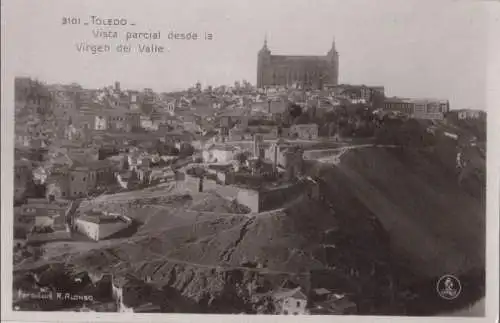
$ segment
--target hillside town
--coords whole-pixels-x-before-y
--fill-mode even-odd
[[[486,113],[478,109],[454,110],[447,99],[388,97],[384,86],[314,82],[316,74],[297,75],[291,70],[280,76],[258,78],[259,88],[244,80],[221,86],[196,84],[182,92],[156,92],[151,89],[124,89],[119,81],[106,87],[89,89],[77,84],[52,84],[26,77],[15,79],[14,266],[14,306],[21,310],[55,310],[139,312],[175,312],[198,311],[201,305],[206,311],[278,314],[346,314],[364,312],[356,293],[311,278],[313,268],[303,269],[302,263],[313,264],[319,261],[297,246],[297,255],[273,259],[271,250],[266,259],[241,252],[243,236],[260,221],[303,209],[303,217],[310,211],[339,213],[342,203],[340,197],[331,205],[329,200],[332,195],[324,189],[322,170],[336,167],[348,153],[362,154],[363,149],[387,148],[418,149],[438,155],[450,169],[457,186],[480,195],[472,177],[484,180],[485,133]],[[208,296],[181,285],[178,276],[190,266],[212,272],[204,280],[237,281],[233,296]],[[219,229],[232,241],[215,262],[208,259],[208,248],[202,253],[189,248],[202,248],[205,230],[211,246],[227,242],[213,242]],[[349,277],[382,275],[383,270],[373,265],[370,273],[353,266],[344,270]],[[223,297],[233,297],[246,304],[225,310],[221,304],[232,303]],[[278,224],[261,224],[253,231],[278,230]],[[160,277],[164,264],[157,264],[161,259],[175,268]],[[324,250],[336,249],[337,242],[321,242]],[[125,266],[137,260],[136,255],[145,259],[132,269]],[[231,225],[241,229],[241,237],[233,236]],[[327,238],[338,224],[328,222]],[[168,230],[168,242],[162,241],[161,232]],[[269,55],[266,42],[260,55]],[[141,243],[151,249],[135,250]],[[335,57],[334,47],[327,57]],[[214,228],[204,225],[212,220]],[[33,302],[49,298],[51,302]],[[341,267],[328,265],[327,270]]]

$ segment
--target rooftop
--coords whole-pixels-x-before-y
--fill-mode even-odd
[[[145,284],[142,280],[131,274],[127,273],[128,274],[113,277],[113,284],[118,287],[124,287],[125,285],[132,286],[130,285],[139,286],[144,286]]]
[[[301,287],[298,287],[294,289],[282,289],[278,290],[274,293],[273,298],[279,300],[292,297],[293,298],[306,300],[308,299],[306,295],[301,291]]]
[[[50,202],[46,199],[30,198],[25,205],[31,207],[44,208],[48,209],[65,208],[70,206],[71,202],[67,200],[64,200],[60,199]]]
[[[213,144],[208,147],[207,146],[207,150],[214,150],[227,151],[231,151],[233,152],[238,150],[238,148],[237,148],[233,145],[215,144]]]
[[[331,293],[330,291],[324,288],[316,288],[318,289],[314,289],[313,292],[318,295],[326,295]]]
[[[384,102],[404,103],[448,103],[448,100],[441,99],[423,98],[412,98],[392,97],[387,97]]]
[[[245,115],[247,111],[243,109],[240,109],[236,110],[232,110],[224,112],[220,114],[219,113],[219,117],[241,117]]]
[[[318,127],[318,125],[314,123],[310,123],[308,124],[296,124],[292,125],[292,127],[299,128],[314,128]]]
[[[93,212],[91,213],[87,213],[83,215],[78,218],[79,220],[93,223],[98,224],[103,224],[118,223],[123,222],[119,217],[108,215],[101,214]]]
[[[78,171],[95,170],[96,170],[104,168],[111,167],[112,165],[111,161],[110,161],[106,159],[104,160],[97,160],[86,162],[84,163],[77,160],[74,161],[74,166],[72,170]]]

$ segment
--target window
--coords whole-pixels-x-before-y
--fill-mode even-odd
[[[299,301],[297,301],[296,304],[297,307],[300,307],[301,306],[301,302]]]
[[[83,179],[84,183],[86,181],[86,177],[83,177],[82,181]]]
[[[74,181],[75,180],[74,176],[71,176],[71,181]]]

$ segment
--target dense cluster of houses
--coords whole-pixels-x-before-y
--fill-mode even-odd
[[[317,140],[320,132],[316,123],[293,122],[290,110],[290,105],[298,106],[303,112],[320,119],[326,113],[347,105],[365,105],[374,110],[381,110],[392,113],[406,114],[412,118],[436,120],[442,120],[449,111],[450,107],[449,102],[444,100],[392,98],[386,98],[384,87],[359,85],[336,85],[320,90],[310,91],[282,88],[255,89],[248,82],[238,83],[231,87],[223,86],[202,90],[199,83],[185,91],[174,93],[155,93],[151,88],[140,91],[122,90],[119,81],[115,85],[99,89],[84,89],[77,84],[63,85],[45,85],[27,78],[17,78],[16,83],[16,131],[17,145],[23,147],[48,146],[51,138],[65,139],[80,142],[86,142],[103,133],[148,133],[153,138],[172,131],[183,131],[199,135],[215,133],[225,137],[230,141],[251,140],[254,135],[263,135],[265,139],[292,138],[307,140]],[[479,117],[478,113],[471,111],[462,111],[459,115],[460,119]],[[47,120],[40,120],[36,111],[51,111],[42,115]]]
[[[232,164],[234,173],[247,171],[253,176],[264,175],[273,179],[284,178],[289,181],[300,177],[302,164],[300,142],[315,142],[324,138],[325,132],[315,120],[321,120],[325,114],[347,106],[362,106],[371,113],[382,115],[402,115],[409,119],[442,120],[450,113],[449,101],[424,99],[385,98],[384,87],[359,85],[333,85],[320,90],[304,90],[273,87],[258,90],[247,82],[226,86],[202,88],[200,83],[185,91],[173,93],[157,93],[150,89],[139,91],[122,89],[119,83],[99,89],[84,89],[79,84],[59,85],[48,85],[26,78],[16,78],[16,134],[15,199],[20,202],[35,185],[44,186],[43,198],[73,200],[116,189],[130,189],[139,185],[148,185],[171,180],[175,177],[174,161],[181,159],[186,163],[198,160],[206,164]],[[455,113],[458,120],[484,119],[484,112],[462,110]],[[328,140],[338,139],[336,125],[329,123]],[[299,114],[312,117],[300,123],[294,109],[300,110]],[[245,161],[241,162],[242,154],[248,155]]]
[[[248,82],[236,83],[231,87],[208,87],[204,91],[199,83],[186,91],[174,93],[155,93],[151,88],[140,91],[123,90],[118,82],[111,86],[100,89],[84,89],[79,84],[59,85],[48,85],[26,78],[17,78],[16,83],[16,152],[15,173],[15,200],[21,202],[36,185],[45,187],[43,196],[35,195],[46,199],[71,200],[87,197],[116,189],[129,189],[142,185],[149,185],[172,180],[177,170],[171,167],[175,161],[184,158],[183,162],[188,163],[197,159],[206,164],[231,165],[231,172],[219,170],[217,176],[224,179],[223,183],[237,182],[235,174],[249,173],[248,177],[290,181],[296,180],[302,173],[302,150],[299,141],[316,142],[320,137],[319,124],[312,122],[293,122],[294,107],[318,120],[324,114],[346,105],[362,104],[370,107],[374,113],[405,115],[410,118],[440,120],[449,112],[449,101],[419,99],[385,98],[384,87],[372,87],[361,85],[336,85],[322,90],[310,91],[282,88],[255,89]],[[456,119],[467,120],[484,117],[480,112],[465,110],[457,112]],[[40,154],[33,158],[33,151]]]
[[[105,212],[97,210],[91,210],[79,212],[75,212],[78,204],[73,201],[62,199],[47,199],[40,198],[36,199],[28,199],[25,204],[14,208],[14,238],[20,242],[40,243],[52,241],[69,240],[73,239],[76,232],[92,240],[97,241],[105,239],[127,228],[132,225],[132,220],[125,215]]]
[[[49,267],[44,270],[37,271],[14,278],[14,304],[19,304],[28,297],[43,297],[45,306],[60,309],[68,306],[77,311],[108,311],[126,313],[182,312],[193,308],[186,308],[187,304],[182,302],[180,293],[165,292],[162,287],[128,273],[114,275],[107,273],[78,272],[69,274],[59,267]],[[264,298],[270,301],[269,306],[255,310],[260,314],[301,315],[312,314],[356,314],[356,304],[352,302],[347,294],[339,294],[324,288],[314,288],[307,290],[300,286],[285,280],[278,288],[266,288],[266,292],[256,292],[252,294],[251,302],[257,303]],[[62,281],[71,281],[71,285],[64,292],[58,289],[56,280]],[[252,290],[258,290],[258,284],[249,284],[248,288]]]

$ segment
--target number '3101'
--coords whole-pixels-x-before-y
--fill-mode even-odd
[[[70,24],[75,25],[80,24],[80,18],[74,17],[63,17],[62,20],[62,24],[64,25],[68,25]]]

